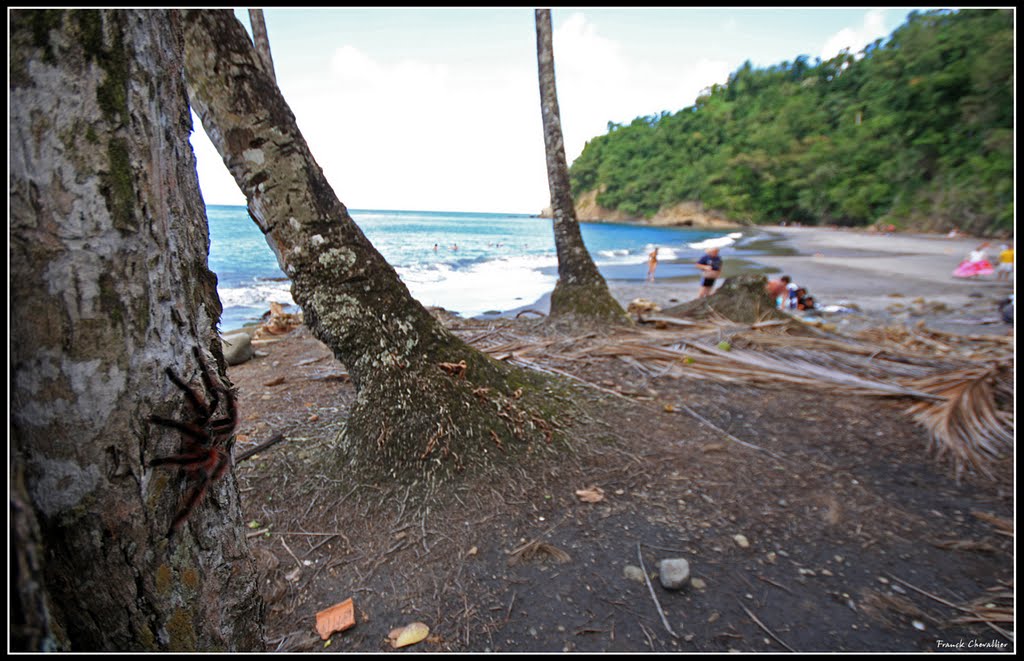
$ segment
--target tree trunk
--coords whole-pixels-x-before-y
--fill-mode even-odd
[[[248,10],[253,36],[253,40],[256,51],[263,65],[271,80],[276,83],[276,78],[266,26],[262,9],[250,9]]]
[[[216,483],[177,537],[167,539],[167,529],[191,484],[176,470],[148,467],[152,458],[176,454],[181,442],[178,433],[149,424],[150,413],[188,417],[183,395],[163,371],[168,367],[197,383],[193,346],[220,359],[216,328],[221,310],[214,276],[207,268],[208,234],[189,137],[191,123],[184,84],[180,15],[164,10],[14,10],[10,16],[10,216],[11,367],[12,591],[22,611],[11,639],[25,650],[262,650],[263,606],[243,529],[236,486],[230,471]]]
[[[435,478],[453,469],[492,463],[495,433],[503,442],[535,438],[539,423],[518,423],[532,400],[543,400],[545,381],[484,356],[451,334],[411,295],[394,270],[372,246],[336,196],[308,148],[280,91],[263,71],[244,30],[229,10],[188,10],[186,14],[186,75],[194,109],[246,198],[250,215],[264,233],[283,271],[291,278],[293,297],[302,308],[306,325],[348,367],[358,393],[340,442],[343,454],[362,477],[376,474],[399,479]],[[525,397],[514,395],[521,386]]]
[[[569,180],[556,90],[550,9],[535,9],[540,96],[554,234],[557,253],[559,278],[551,297],[551,317],[555,319],[569,318],[575,323],[619,324],[628,325],[632,323],[626,313],[612,296],[584,244],[577,219]]]
[[[693,319],[705,319],[711,317],[723,317],[731,321],[751,324],[763,321],[792,320],[791,316],[777,309],[773,297],[766,292],[767,279],[764,275],[750,274],[741,274],[724,280],[722,285],[708,297],[696,299],[662,310],[662,315]]]

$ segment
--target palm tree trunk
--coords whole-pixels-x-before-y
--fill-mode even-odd
[[[518,386],[530,381],[539,398],[543,389],[536,377],[488,358],[451,334],[411,295],[394,270],[372,246],[333,191],[311,153],[280,90],[264,73],[243,28],[229,10],[188,10],[186,15],[186,74],[194,109],[246,198],[250,215],[264,233],[282,269],[291,278],[293,297],[302,308],[306,325],[348,367],[358,394],[339,445],[347,461],[365,474],[376,472],[391,477],[433,476],[496,457],[478,450],[493,444],[492,431],[509,444],[522,435],[494,407],[522,405],[512,396]],[[486,387],[490,403],[473,393]],[[465,371],[450,367],[464,361]]]
[[[214,276],[207,267],[207,225],[189,138],[191,123],[184,83],[181,26],[177,11],[149,10],[18,10],[11,13],[10,153],[11,437],[12,513],[15,524],[12,587],[23,610],[13,637],[24,649],[90,651],[263,650],[263,607],[244,531],[236,485],[230,471],[214,484],[183,530],[170,541],[165,533],[191,483],[178,471],[150,468],[152,458],[176,453],[182,440],[177,433],[150,425],[150,413],[185,415],[184,397],[166,377],[165,368],[194,377],[193,348],[219,356],[216,328],[221,309]]]
[[[556,89],[552,38],[551,13],[549,9],[537,9],[535,13],[540,94],[547,167],[559,278],[551,298],[551,318],[572,318],[574,323],[631,324],[624,310],[612,296],[584,244],[576,216],[567,167]]]
[[[276,78],[266,26],[262,9],[249,9],[248,11],[253,35],[253,39],[256,51],[266,71],[269,75],[272,81],[276,82]]]

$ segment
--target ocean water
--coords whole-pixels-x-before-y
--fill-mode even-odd
[[[360,210],[349,209],[349,213],[378,251],[392,264],[414,297],[427,306],[439,306],[466,317],[501,313],[532,304],[553,289],[557,278],[557,261],[550,219],[518,214]],[[288,281],[264,237],[243,206],[207,206],[211,242],[209,264],[218,277],[218,290],[224,309],[220,326],[224,332],[258,320],[272,301],[295,307]],[[744,240],[744,233],[603,223],[580,223],[584,242],[605,279],[644,281],[647,271],[647,255],[656,245],[659,249],[658,279],[697,275],[694,263],[705,248],[714,245],[724,248],[723,253]]]

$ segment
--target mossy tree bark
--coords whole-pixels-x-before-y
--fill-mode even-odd
[[[764,275],[748,274],[741,274],[724,281],[721,286],[708,297],[700,298],[665,309],[660,314],[682,318],[703,319],[712,316],[720,316],[732,321],[742,323],[755,323],[768,320],[793,320],[788,314],[777,309],[775,302],[765,289],[768,280]]]
[[[451,334],[411,295],[394,270],[372,246],[333,191],[311,153],[283,96],[262,68],[247,35],[230,10],[188,10],[186,16],[186,76],[193,105],[211,139],[247,199],[250,216],[257,223],[291,282],[293,297],[302,308],[306,325],[348,367],[358,395],[339,443],[343,462],[358,470],[361,479],[375,475],[389,479],[434,479],[464,467],[493,464],[500,447],[517,447],[516,440],[538,438],[548,423],[535,410],[541,408],[547,381],[484,356]]]
[[[630,318],[610,293],[583,241],[573,202],[565,153],[555,79],[551,18],[551,9],[536,9],[535,13],[540,96],[554,235],[558,260],[559,277],[551,297],[550,315],[554,320],[571,319],[574,323],[631,325]]]
[[[219,358],[216,324],[221,310],[214,276],[207,267],[207,226],[189,139],[191,123],[183,77],[183,41],[178,13],[160,10],[14,10],[10,16],[10,131],[11,455],[13,540],[12,593],[22,610],[11,639],[25,650],[262,650],[263,607],[241,520],[238,492],[230,471],[213,486],[176,538],[167,539],[168,528],[191,484],[176,470],[148,468],[152,458],[177,454],[182,441],[177,433],[148,423],[150,413],[180,418],[190,416],[182,394],[165,376],[166,366],[198,384],[192,347]]]

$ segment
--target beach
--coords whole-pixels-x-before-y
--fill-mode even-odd
[[[822,381],[747,381],[737,371],[713,378],[732,355],[760,356],[771,364],[783,363],[769,345],[719,351],[695,329],[641,327],[565,337],[532,314],[518,321],[438,315],[451,331],[479,349],[571,382],[575,413],[552,417],[565,436],[541,445],[481,445],[478,455],[515,456],[513,467],[494,473],[465,472],[425,497],[406,484],[364,484],[364,476],[339,470],[339,440],[358,396],[347,369],[307,328],[255,340],[256,357],[227,369],[239,397],[235,478],[267,610],[266,636],[279,651],[381,652],[395,627],[417,619],[432,631],[417,651],[563,651],[772,652],[782,647],[763,630],[777,631],[791,650],[932,651],[936,640],[975,640],[1014,649],[981,623],[955,622],[975,599],[1012,609],[1012,599],[992,588],[1013,584],[1013,537],[993,531],[1013,524],[1015,484],[1012,445],[994,462],[992,478],[970,470],[955,479],[948,457],[935,458],[935,440],[907,409],[916,401],[901,394],[852,394],[842,379],[869,373],[936,378],[952,364],[997,371],[991,396],[1012,426],[1011,364],[999,366],[1011,340],[1006,326],[994,319],[994,302],[1012,288],[993,279],[960,282],[949,275],[963,254],[981,241],[910,235],[883,236],[815,228],[766,228],[763,233],[726,250],[724,279],[741,273],[790,274],[828,305],[843,301],[863,311],[822,315],[842,332],[879,325],[916,324],[965,336],[961,340],[917,331],[912,348],[895,339],[870,356],[842,351],[844,341],[790,345],[804,366],[823,363]],[[666,306],[693,299],[699,286],[694,276],[643,281],[641,276],[607,283],[621,303],[645,297]],[[325,642],[312,631],[312,615],[347,597],[360,614],[357,625]],[[689,584],[669,589],[659,578],[665,559],[685,559]],[[941,613],[928,594],[957,595]],[[661,634],[659,611],[676,632]],[[546,296],[527,308],[545,310]],[[732,333],[758,335],[749,328],[731,328]]]
[[[1013,281],[997,281],[995,274],[974,279],[955,278],[951,274],[961,260],[984,240],[975,238],[947,238],[943,235],[870,233],[865,231],[814,227],[765,226],[761,237],[724,250],[723,276],[718,280],[749,272],[761,273],[771,278],[786,274],[810,292],[823,310],[816,315],[849,330],[880,325],[915,324],[922,320],[937,330],[966,334],[1006,334],[1008,326],[998,321],[998,303],[1013,292]],[[653,283],[634,280],[607,280],[611,292],[624,307],[637,298],[650,300],[664,308],[695,299],[699,286],[696,276],[656,279]],[[547,313],[549,296],[523,308]],[[989,261],[996,262],[999,242],[988,247]],[[828,312],[830,306],[840,306],[844,311]]]

